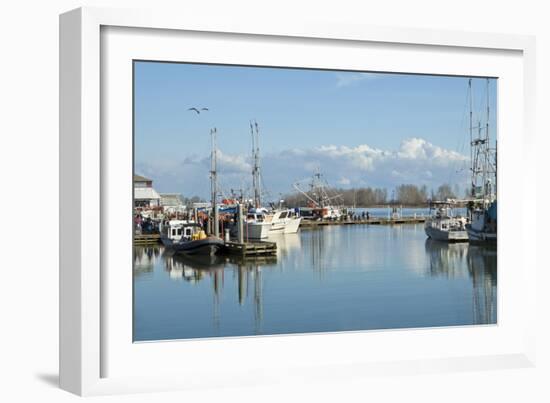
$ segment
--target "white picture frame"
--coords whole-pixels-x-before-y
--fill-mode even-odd
[[[512,222],[504,213],[509,205],[507,184],[518,180],[526,190],[536,188],[535,176],[515,174],[509,169],[516,158],[522,161],[524,172],[535,171],[535,140],[532,115],[535,88],[534,39],[527,36],[358,26],[305,20],[300,26],[281,21],[198,18],[150,11],[80,8],[60,16],[60,387],[80,395],[121,393],[293,381],[294,377],[317,380],[376,374],[399,374],[534,366],[535,359],[535,318],[528,313],[535,312],[535,244],[528,241],[527,233],[535,233],[535,222],[523,218],[526,213],[519,211]],[[132,97],[124,67],[131,58],[164,59],[191,33],[186,52],[193,51],[193,60],[270,65],[278,51],[243,55],[245,46],[273,47],[297,60],[305,47],[313,67],[325,62],[314,48],[323,47],[343,54],[336,67],[365,67],[352,55],[370,51],[387,52],[370,70],[438,74],[471,74],[494,76],[491,72],[503,71],[499,88],[499,179],[499,216],[505,220],[498,230],[505,235],[499,242],[499,326],[332,333],[317,335],[270,336],[135,344],[126,336],[132,312],[128,311],[128,290],[122,285],[126,278],[131,289],[131,274],[106,270],[112,258],[129,265],[128,252],[112,248],[110,241],[125,231],[125,218],[113,213],[115,200],[131,197],[131,181],[124,185],[125,171],[115,172],[111,159],[114,152],[129,151],[120,164],[127,167],[131,154],[128,144],[128,99]],[[501,257],[513,235],[519,240],[512,256]],[[234,40],[234,44],[212,56],[212,50],[221,43]],[[521,191],[520,207],[532,193]],[[207,37],[204,48],[192,44]],[[425,59],[406,57],[413,53],[424,55]],[[466,66],[469,57],[477,61],[475,66]],[[138,36],[141,49],[130,42]],[[295,65],[304,66],[310,62],[302,59]],[[120,304],[111,296],[120,295]],[[210,49],[209,56],[199,49]],[[184,363],[177,358],[185,355]]]

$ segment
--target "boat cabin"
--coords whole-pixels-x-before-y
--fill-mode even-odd
[[[194,234],[198,232],[202,229],[201,226],[193,221],[187,220],[171,220],[163,224],[161,232],[162,235],[167,238],[174,242],[178,242],[182,240],[187,241],[192,240]]]
[[[249,222],[264,222],[266,217],[265,214],[258,212],[248,212],[246,216],[246,221]]]

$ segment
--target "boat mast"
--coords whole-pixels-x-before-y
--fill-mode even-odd
[[[472,196],[474,199],[485,198],[485,169],[484,165],[485,161],[484,156],[485,152],[484,147],[485,140],[482,136],[481,131],[481,123],[478,119],[478,123],[475,129],[477,129],[477,134],[475,139],[473,133],[474,128],[473,124],[473,100],[472,79],[469,79],[470,105],[470,122],[471,154],[472,187]],[[481,181],[481,187],[480,184],[480,179]]]
[[[496,143],[495,141],[494,158],[494,165],[492,165],[492,151],[490,140],[489,130],[490,110],[490,99],[489,95],[490,81],[488,77],[486,80],[486,130],[487,154],[486,158],[487,168],[487,173],[491,175],[491,179],[494,179],[494,183],[490,183],[489,196],[489,201],[492,202],[496,197],[496,177],[497,173],[496,168]]]
[[[481,199],[484,207],[485,207],[494,200],[494,186],[493,179],[496,183],[496,166],[492,165],[493,151],[490,145],[489,125],[490,115],[490,107],[489,103],[490,99],[489,90],[490,81],[486,78],[486,121],[483,126],[480,119],[476,128],[478,132],[476,138],[473,138],[473,96],[472,85],[471,87],[472,79],[469,80],[470,102],[470,128],[472,176],[472,197],[475,199]],[[496,149],[494,152],[496,158]]]
[[[330,205],[330,201],[341,197],[341,194],[337,194],[330,196],[326,190],[328,184],[325,185],[319,168],[317,168],[309,184],[309,192],[305,191],[300,188],[299,183],[305,181],[299,181],[294,183],[293,186],[296,190],[305,196],[308,200],[312,202],[315,207],[326,207]]]
[[[218,222],[219,222],[217,201],[216,203],[217,195],[217,146],[216,141],[217,129],[213,128],[210,132],[212,145],[211,158],[211,199],[212,213],[211,228],[211,232],[214,236],[219,237],[219,227]]]
[[[260,151],[259,146],[259,129],[258,125],[256,121],[254,121],[254,125],[251,120],[250,126],[252,141],[253,172],[252,170],[253,178],[254,204],[255,208],[261,208],[261,199],[260,176],[260,164],[259,155]]]
[[[319,168],[314,175],[313,183],[312,187],[313,189],[314,195],[317,195],[317,205],[321,207],[325,207],[323,201],[323,189],[321,181],[321,174],[319,170]]]
[[[482,194],[483,204],[485,207],[485,201],[487,197],[487,153],[486,136],[482,140],[482,129],[481,120],[478,120],[478,140],[481,145],[481,154],[484,160],[481,162],[481,166],[480,173],[481,171]]]
[[[469,117],[469,121],[470,147],[470,155],[471,153],[470,159],[471,163],[472,179],[471,178],[472,183],[471,196],[475,197],[474,166],[473,149],[474,151],[473,144],[473,105],[472,82],[471,77],[468,82],[469,94],[469,104],[470,108]]]

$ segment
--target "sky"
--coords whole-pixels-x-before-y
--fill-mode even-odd
[[[318,169],[332,186],[344,188],[357,187],[384,187],[390,191],[400,184],[414,184],[436,190],[441,183],[449,183],[463,192],[469,182],[469,108],[468,77],[458,77],[241,66],[231,66],[137,61],[134,65],[134,172],[152,178],[155,189],[162,193],[180,193],[188,197],[195,195],[207,199],[209,194],[210,128],[217,128],[219,180],[222,193],[228,195],[231,189],[250,190],[252,178],[250,120],[256,121],[259,127],[262,180],[267,196],[273,200],[293,191],[292,184],[309,177]],[[487,79],[475,77],[472,82],[474,122],[486,123]],[[496,139],[496,79],[489,79],[490,137]],[[188,110],[192,107],[209,109],[199,114]]]

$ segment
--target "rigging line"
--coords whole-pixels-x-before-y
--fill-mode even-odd
[[[469,101],[469,94],[467,91],[463,105],[460,124],[459,127],[459,131],[460,135],[457,138],[457,145],[455,150],[460,154],[464,151],[465,141],[466,141],[465,137],[463,133],[463,129],[465,129],[465,122],[466,120]],[[453,174],[457,174],[463,171],[464,161],[455,161],[452,165],[452,170],[449,174],[449,182],[451,182]],[[462,168],[458,167],[462,164]]]
[[[466,94],[465,100],[463,104],[459,129],[460,134],[457,139],[457,143],[456,152],[460,154],[464,151],[464,147],[466,142],[465,135],[462,134],[464,129],[467,112],[470,96],[471,87]],[[453,180],[454,175],[462,174],[464,170],[465,165],[466,161],[455,161],[451,166],[452,170],[449,173],[448,181],[450,185]]]

